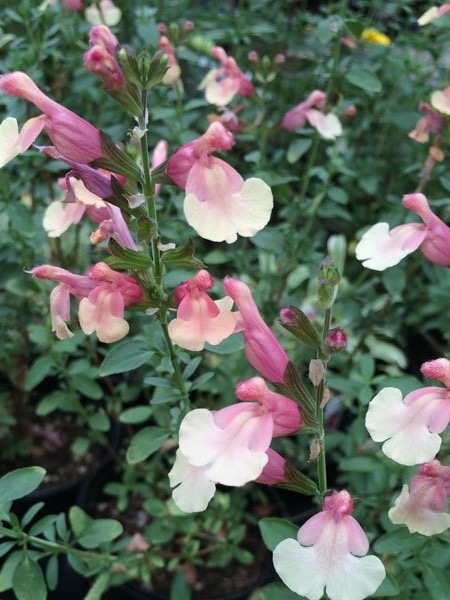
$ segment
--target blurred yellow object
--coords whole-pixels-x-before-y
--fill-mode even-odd
[[[373,44],[377,44],[385,46],[391,46],[393,42],[387,35],[373,28],[369,28],[362,31],[361,39],[369,43]]]

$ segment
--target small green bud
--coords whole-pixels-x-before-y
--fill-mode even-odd
[[[321,307],[325,309],[331,308],[334,303],[337,294],[340,277],[337,267],[331,257],[327,256],[322,262],[319,269],[318,301]]]

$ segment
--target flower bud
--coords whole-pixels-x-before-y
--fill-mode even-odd
[[[320,346],[321,342],[319,335],[314,326],[305,314],[304,312],[294,306],[283,307],[280,313],[281,324],[297,338],[309,347],[317,350]]]
[[[334,303],[337,294],[340,277],[337,267],[331,257],[327,256],[322,262],[320,266],[319,273],[318,300],[321,307],[325,309],[331,308]]]
[[[347,347],[347,337],[344,331],[340,328],[335,328],[330,330],[328,334],[322,347],[322,351],[327,355],[342,351]]]

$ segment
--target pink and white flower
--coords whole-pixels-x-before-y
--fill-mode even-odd
[[[432,107],[440,113],[446,115],[450,115],[450,85],[443,90],[436,91],[432,94],[430,99]]]
[[[93,3],[85,10],[85,15],[86,21],[92,25],[97,25],[104,24],[109,27],[117,25],[121,21],[122,11],[110,0],[100,0],[99,4]]]
[[[441,533],[450,527],[450,516],[447,509],[448,501],[450,494],[450,467],[441,465],[440,461],[435,460],[420,466],[416,475],[412,477],[409,486],[405,484],[393,507],[389,510],[388,515],[393,524],[405,524],[411,533],[418,533],[429,536]]]
[[[285,114],[282,120],[281,127],[288,131],[297,131],[305,126],[307,122],[314,128],[315,128],[324,139],[334,139],[342,134],[342,127],[338,118],[332,113],[325,114],[322,110],[325,104],[326,94],[319,90],[314,90],[307,99],[290,110]]]
[[[12,117],[7,117],[0,125],[0,168],[18,155],[26,151],[36,139],[44,127],[46,119],[45,115],[29,119],[23,126],[19,134],[18,124],[16,119]]]
[[[406,256],[410,254],[420,247],[422,254],[431,262],[443,266],[450,266],[450,228],[431,211],[426,197],[422,193],[406,194],[403,198],[403,205],[419,215],[424,223],[413,223],[400,225],[389,231],[388,223],[378,223],[365,232],[355,249],[356,259],[363,261],[363,266],[370,269],[381,271],[397,264]]]
[[[234,58],[230,57],[222,47],[218,46],[211,49],[211,55],[222,63],[222,67],[211,70],[205,77],[199,86],[199,89],[204,89],[206,99],[210,104],[214,104],[218,106],[226,106],[237,94],[244,97],[251,95],[254,91],[254,87],[251,81],[245,75],[238,66]]]
[[[424,143],[428,142],[430,133],[441,133],[445,126],[445,121],[441,114],[432,108],[429,104],[423,102],[419,104],[419,109],[425,112],[424,116],[420,118],[414,130],[409,133],[409,137],[420,143]]]
[[[241,281],[228,277],[224,281],[224,289],[228,296],[232,298],[239,311],[238,320],[238,331],[242,331],[245,342],[245,353],[248,361],[255,369],[271,382],[280,383],[284,381],[284,375],[289,359],[286,353],[271,330],[262,318],[260,314],[249,287]]]
[[[446,3],[439,7],[435,6],[431,7],[417,19],[418,26],[423,26],[428,24],[445,14],[450,12],[450,3]]]
[[[302,421],[298,406],[295,402],[268,389],[264,381],[260,377],[238,384],[236,392],[239,399],[243,402],[229,406],[218,411],[212,411],[205,409],[196,409],[188,413],[181,423],[179,435],[179,448],[174,466],[169,474],[171,487],[176,487],[173,491],[173,498],[178,507],[185,512],[195,512],[204,510],[215,491],[216,484],[231,486],[240,486],[259,477],[268,461],[267,451],[273,437],[295,432],[301,427]]]
[[[216,302],[211,299],[206,292],[214,286],[214,278],[205,270],[200,270],[196,276],[178,286],[175,292],[175,298],[178,304],[177,317],[170,322],[168,327],[169,335],[174,343],[188,350],[198,351],[203,349],[205,342],[216,345],[228,337],[234,332],[236,325],[236,313],[231,312],[232,300],[226,297]]]
[[[259,178],[251,178],[245,181],[238,172],[224,161],[212,155],[215,150],[229,150],[234,143],[234,135],[218,122],[213,122],[205,134],[183,146],[169,158],[167,172],[174,183],[187,192],[184,201],[184,211],[187,221],[201,237],[216,242],[225,241],[229,243],[236,241],[238,235],[245,237],[251,237],[264,228],[269,221],[273,205],[273,197],[270,187]]]
[[[447,387],[425,387],[409,393],[404,399],[400,390],[392,387],[383,388],[370,402],[365,421],[366,427],[373,440],[377,442],[384,442],[382,449],[385,455],[397,462],[404,465],[413,465],[422,463],[432,460],[439,451],[441,444],[441,439],[439,435],[448,425],[450,418],[450,361],[444,357],[423,364],[421,368],[423,375],[442,381]]]
[[[325,592],[330,600],[361,600],[374,593],[385,577],[385,569],[380,559],[374,556],[366,556],[369,546],[367,536],[357,521],[351,515],[353,508],[353,501],[347,491],[334,491],[332,495],[325,498],[321,512],[308,519],[298,532],[297,539],[285,539],[276,546],[273,555],[275,570],[288,588],[309,600],[320,600]]]
[[[79,302],[79,319],[82,330],[88,335],[95,331],[99,340],[106,343],[110,343],[120,340],[128,334],[129,326],[123,316],[125,307],[138,302],[143,299],[143,293],[138,283],[132,278],[113,270],[105,263],[100,262],[90,268],[87,275],[78,275],[61,268],[45,265],[34,267],[30,272],[35,276],[41,278],[59,282],[58,286],[52,291],[50,298],[50,305],[52,320],[52,329],[60,340],[73,335],[66,324],[70,317],[70,295],[74,296]]]

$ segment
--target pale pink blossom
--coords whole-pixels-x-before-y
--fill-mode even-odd
[[[206,99],[210,104],[214,104],[218,106],[226,106],[237,94],[244,97],[251,95],[254,91],[254,87],[252,83],[238,66],[234,58],[230,57],[222,47],[218,46],[211,49],[211,55],[222,63],[222,66],[209,71],[199,86],[199,89],[204,89]]]
[[[301,424],[301,418],[297,404],[285,397],[270,391],[260,377],[238,385],[237,394],[240,399],[252,398],[217,411],[212,411],[205,409],[196,409],[188,413],[181,423],[179,435],[179,448],[174,466],[169,474],[171,487],[175,487],[173,494],[173,498],[178,507],[185,512],[196,512],[204,509],[214,494],[216,484],[231,486],[240,486],[259,477],[268,461],[267,451],[274,435],[283,435],[297,431]]]
[[[153,151],[152,156],[151,169],[152,171],[162,164],[167,160],[168,146],[168,142],[165,140],[160,140],[156,145]],[[157,183],[155,186],[155,199],[158,198],[160,192],[161,184]]]
[[[273,205],[273,197],[270,187],[259,178],[251,178],[245,181],[238,172],[224,161],[212,155],[215,150],[229,150],[234,143],[234,135],[218,122],[210,124],[205,134],[183,146],[169,158],[167,170],[169,177],[180,187],[186,191],[184,202],[184,211],[187,221],[201,237],[215,242],[225,241],[229,243],[236,241],[238,234],[244,237],[251,237],[264,228],[269,221]]]
[[[409,137],[420,143],[424,143],[428,142],[430,133],[441,133],[445,126],[445,121],[443,117],[427,103],[420,103],[419,109],[425,112],[425,114],[418,122],[414,130],[409,133]]]
[[[93,3],[85,10],[85,15],[86,21],[92,25],[97,25],[104,24],[109,27],[115,26],[120,22],[122,14],[121,10],[110,0],[100,0],[97,7],[97,5]]]
[[[21,97],[34,104],[46,115],[45,129],[58,151],[69,158],[82,163],[88,163],[103,156],[99,130],[76,114],[52,100],[42,92],[29,76],[21,72],[14,72],[0,76],[0,88],[5,94]]]
[[[405,524],[411,533],[418,533],[428,536],[435,535],[443,532],[450,527],[450,516],[447,509],[448,501],[450,494],[450,467],[444,466],[436,459],[419,467],[417,475],[412,477],[409,486],[405,484],[393,507],[389,510],[388,515],[393,524]]]
[[[355,249],[356,259],[363,261],[364,267],[380,271],[397,264],[406,256],[410,254],[420,247],[422,254],[431,262],[443,266],[450,266],[450,228],[431,211],[426,197],[422,193],[406,194],[403,198],[403,205],[417,214],[421,217],[423,224],[415,223],[400,225],[389,231],[388,223],[378,223],[365,232]]]
[[[430,99],[432,107],[440,113],[446,115],[450,115],[450,85],[441,91],[436,91],[432,94]]]
[[[181,71],[176,58],[175,51],[170,41],[167,36],[161,35],[158,42],[159,47],[168,57],[168,68],[161,82],[168,85],[174,85],[180,77]]]
[[[105,263],[100,262],[90,268],[87,275],[78,275],[61,268],[45,265],[34,267],[30,272],[35,276],[40,278],[59,282],[58,286],[51,292],[50,304],[52,320],[52,329],[60,340],[72,335],[66,324],[70,317],[70,295],[74,296],[79,302],[79,320],[82,329],[87,335],[95,331],[99,340],[106,343],[110,343],[123,338],[128,333],[129,327],[123,316],[125,307],[138,302],[143,299],[143,293],[138,283],[132,278],[113,270]]]
[[[400,390],[392,387],[384,388],[370,401],[365,421],[367,430],[374,441],[379,442],[384,442],[382,449],[385,455],[397,462],[404,465],[413,465],[423,463],[431,460],[435,457],[441,446],[441,438],[438,434],[446,429],[450,419],[450,363],[448,359],[443,358],[423,363],[422,368],[422,373],[429,377],[435,378],[443,382],[447,387],[425,387],[411,392],[404,399]]]
[[[260,314],[249,287],[241,281],[228,277],[223,282],[225,291],[232,299],[239,310],[238,327],[243,333],[245,344],[245,354],[250,364],[266,378],[270,381],[277,383],[283,382],[285,370],[290,360],[275,336],[262,318]]]
[[[354,505],[347,491],[334,491],[331,496],[326,497],[323,503],[322,511],[307,520],[299,530],[296,539],[285,539],[276,546],[273,555],[275,570],[288,588],[309,600],[320,600],[325,592],[330,600],[361,600],[374,593],[385,577],[385,569],[380,559],[374,556],[366,556],[369,546],[367,536],[359,524],[351,515]]]
[[[64,179],[60,179],[58,183],[66,192],[64,201],[54,201],[48,206],[44,214],[43,225],[49,237],[59,237],[73,224],[79,223],[85,212],[92,221],[100,226],[98,230],[91,235],[91,243],[98,243],[112,237],[122,246],[135,250],[137,248],[122,214],[119,208],[107,202],[87,189],[82,180],[74,177],[68,174]],[[101,169],[101,175],[109,179],[115,174]]]
[[[2,167],[15,157],[28,149],[35,140],[45,126],[46,118],[44,115],[32,118],[25,122],[19,134],[17,119],[8,116],[0,125],[0,168]]]
[[[286,130],[291,131],[295,131],[304,127],[307,122],[318,131],[323,138],[328,139],[334,139],[342,134],[342,127],[338,118],[334,115],[330,113],[326,114],[321,111],[325,104],[326,94],[319,90],[314,90],[307,99],[290,110],[285,114],[282,120],[281,127]]]
[[[418,26],[423,26],[428,24],[445,14],[450,12],[450,3],[446,3],[439,7],[435,6],[431,7],[417,19]]]
[[[70,11],[75,12],[81,11],[83,8],[83,4],[82,0],[63,0],[63,6],[66,10]]]
[[[234,331],[236,324],[236,313],[231,312],[232,300],[224,298],[225,302],[216,302],[211,299],[206,292],[214,286],[214,278],[205,270],[201,270],[194,277],[178,286],[175,293],[175,297],[178,304],[177,317],[170,322],[168,327],[169,335],[174,343],[186,349],[193,351],[198,351],[203,349],[205,342],[216,345],[231,335]]]

